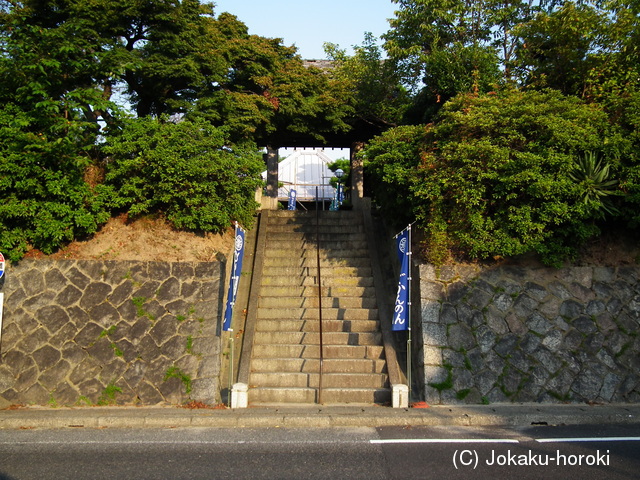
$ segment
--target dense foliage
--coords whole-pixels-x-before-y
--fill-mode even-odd
[[[251,226],[257,204],[250,200],[261,183],[262,160],[255,150],[240,147],[228,148],[228,136],[225,131],[204,121],[174,123],[147,117],[128,121],[120,134],[110,138],[104,150],[109,156],[106,177],[101,194],[117,209],[126,210],[131,216],[161,211],[174,226],[181,229],[219,232],[236,220],[246,226]]]
[[[179,229],[222,231],[235,219],[249,225],[255,210],[254,191],[260,179],[257,144],[277,146],[292,136],[323,138],[322,134],[346,131],[349,127],[344,118],[353,110],[334,80],[316,69],[306,68],[293,47],[285,47],[280,40],[249,35],[245,24],[226,12],[216,17],[212,5],[193,0],[175,2],[127,0],[14,1],[0,0],[0,184],[2,188],[0,214],[0,250],[17,260],[31,246],[49,253],[72,239],[92,233],[115,211],[127,210],[132,214],[156,212],[166,215]]]
[[[386,38],[385,49],[408,85],[417,94],[405,120],[418,125],[398,127],[373,140],[363,153],[376,199],[393,220],[415,220],[425,233],[426,257],[438,264],[454,253],[477,259],[536,252],[550,265],[576,254],[576,247],[612,222],[625,223],[632,229],[640,224],[640,134],[640,27],[638,2],[493,2],[471,3],[454,0],[396,0],[399,9]]]

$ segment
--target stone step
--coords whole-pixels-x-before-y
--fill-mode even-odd
[[[267,372],[284,374],[293,373],[318,373],[320,365],[319,359],[291,358],[265,358],[253,357],[251,364],[251,372]],[[385,359],[324,359],[323,364],[323,373],[387,373]]]
[[[258,301],[258,308],[280,308],[284,309],[299,308],[313,308],[317,309],[319,305],[319,297],[261,297]],[[368,309],[377,309],[377,302],[375,298],[344,297],[345,298],[322,297],[322,306],[323,310],[332,308],[343,309],[357,309],[361,308]]]
[[[265,258],[274,258],[317,259],[317,252],[315,248],[309,249],[293,249],[278,245],[267,246],[264,254]],[[349,261],[356,258],[364,258],[369,259],[369,255],[368,248],[356,249],[349,247],[339,249],[325,250],[321,249],[320,254],[321,260],[326,260]]]
[[[317,307],[313,308],[259,308],[257,312],[257,319],[297,320],[318,320],[319,316],[319,312]],[[365,320],[378,320],[379,313],[377,308],[370,308],[366,309],[362,308],[328,308],[323,301],[323,307],[322,312],[323,320],[342,320],[346,321]]]
[[[256,331],[254,339],[254,349],[256,344],[289,344],[312,345],[319,345],[320,341],[319,332],[298,332],[300,331],[291,332]],[[323,345],[381,345],[382,340],[380,332],[323,332]]]
[[[261,279],[261,286],[302,286],[312,287],[318,285],[316,276],[300,276],[286,275],[272,276],[270,272],[265,272]],[[373,277],[369,276],[338,276],[322,275],[322,287],[374,287]]]
[[[311,287],[291,286],[261,286],[260,295],[264,297],[292,296],[309,297],[318,296],[318,286]],[[322,297],[375,297],[375,287],[322,287]]]
[[[321,267],[320,271],[322,277],[372,277],[372,268],[368,266],[357,267],[336,265],[332,266]],[[303,267],[295,266],[274,266],[263,269],[266,276],[309,277],[317,277],[317,266],[307,266]]]
[[[278,223],[298,223],[311,222],[315,223],[317,217],[320,223],[327,222],[353,222],[355,221],[362,222],[363,218],[360,212],[352,211],[342,211],[334,212],[325,210],[318,212],[317,216],[315,211],[309,211],[297,210],[293,211],[285,210],[279,210],[275,211],[271,211],[269,217],[269,222]]]
[[[249,390],[249,401],[251,405],[293,403],[299,403],[312,404],[318,401],[317,394],[318,390],[314,388],[301,388],[291,387],[289,388],[254,388]],[[343,388],[323,388],[322,397],[323,404],[386,404],[390,402],[391,398],[391,392],[389,388],[373,389]]]
[[[291,345],[283,344],[257,344],[253,346],[253,355],[257,358],[320,358],[320,349],[319,345],[303,345],[295,344]],[[384,358],[384,350],[382,346],[378,345],[323,345],[323,358],[326,359],[338,358],[343,359],[379,359]]]
[[[317,269],[317,256],[294,256],[290,255],[285,257],[275,257],[269,256],[264,259],[264,266],[267,271],[272,267],[291,268],[302,268]],[[324,258],[320,258],[320,265],[322,270],[335,267],[349,267],[354,268],[367,267],[371,268],[371,263],[368,257],[365,256],[361,257]]]
[[[261,373],[255,372],[250,375],[249,384],[256,387],[304,387],[317,388],[319,385],[319,374],[303,373],[292,373],[284,376],[280,373]],[[323,374],[323,388],[385,388],[389,387],[389,382],[386,374]]]
[[[342,236],[355,237],[359,239],[366,236],[364,232],[364,226],[356,224],[349,223],[342,225],[321,225],[316,229],[315,224],[298,224],[276,225],[269,225],[267,232],[267,242],[272,239],[291,237],[305,238],[309,240],[315,240],[316,236],[316,230],[320,230],[320,240],[328,238],[335,235]]]
[[[270,320],[261,319],[256,326],[256,331],[298,332],[296,331],[309,332],[318,332],[320,328],[319,319],[305,320],[288,320],[284,319]],[[324,332],[378,332],[380,327],[379,321],[375,320],[328,320],[323,317],[322,326]]]
[[[321,238],[320,243],[321,249],[327,251],[327,253],[335,258],[348,258],[353,254],[349,253],[341,256],[333,252],[344,250],[351,253],[355,250],[361,250],[368,253],[368,245],[366,239],[346,239],[333,237]],[[275,240],[269,237],[266,244],[265,253],[272,249],[279,250],[286,250],[290,256],[294,252],[298,252],[301,250],[309,250],[316,254],[316,247],[317,243],[313,239],[295,238],[288,239],[284,238]]]

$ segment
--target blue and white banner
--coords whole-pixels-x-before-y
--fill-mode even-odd
[[[296,210],[296,202],[297,194],[296,190],[292,189],[289,193],[288,202],[288,210]]]
[[[401,266],[398,284],[397,297],[396,297],[392,324],[391,331],[403,331],[409,329],[409,315],[410,301],[409,297],[410,291],[409,287],[410,275],[410,257],[411,253],[410,242],[410,226],[399,234],[396,238],[396,242],[398,258],[400,260]]]
[[[236,224],[234,254],[233,263],[230,280],[223,326],[223,331],[232,331],[231,326],[232,319],[235,302],[242,269],[242,264],[244,252],[245,240],[245,233],[243,229]]]
[[[337,198],[338,204],[342,205],[342,204],[344,201],[344,188],[342,184],[340,182],[337,187]]]

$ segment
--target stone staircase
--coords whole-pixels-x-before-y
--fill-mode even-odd
[[[316,240],[316,212],[280,211],[269,214],[266,227],[266,241],[249,378],[249,404],[311,404],[319,401],[320,354],[319,295]],[[369,404],[390,402],[391,397],[369,251],[361,214],[349,211],[331,212],[320,212],[320,241],[323,344],[322,404]]]

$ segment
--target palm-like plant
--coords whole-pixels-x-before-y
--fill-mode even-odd
[[[578,159],[574,167],[573,171],[569,173],[570,178],[579,185],[581,198],[584,203],[593,205],[601,218],[606,214],[615,215],[619,213],[618,209],[614,207],[611,201],[611,197],[621,194],[617,188],[619,180],[612,178],[611,165],[598,160],[597,155],[593,152],[586,152],[582,158]]]

